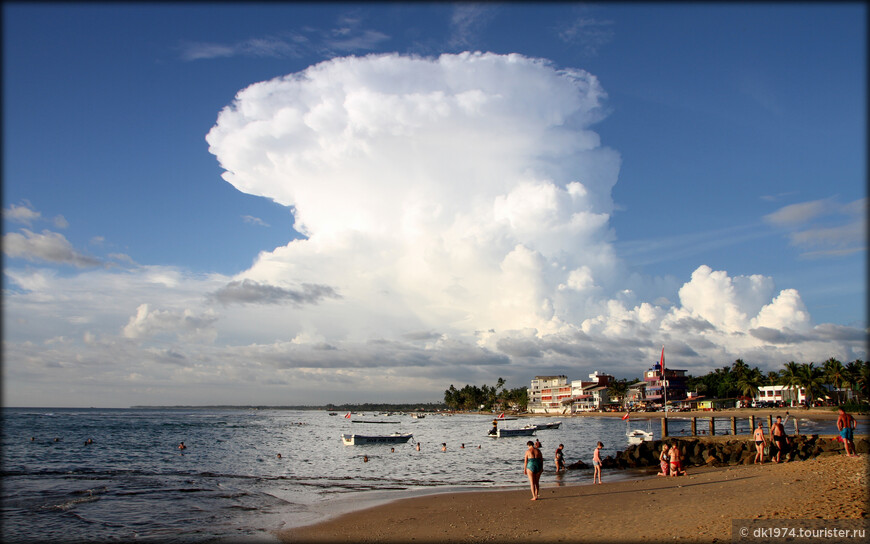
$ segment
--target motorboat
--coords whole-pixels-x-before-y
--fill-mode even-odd
[[[392,421],[372,420],[351,420],[353,424],[354,423],[360,423],[381,424],[399,424],[399,421]]]
[[[412,414],[412,418],[418,419],[422,419],[425,418],[425,414],[421,414],[416,413]]]
[[[649,432],[638,429],[627,432],[628,442],[629,444],[634,445],[640,444],[641,442],[648,441],[653,441],[654,437],[652,432]]]
[[[537,428],[526,428],[510,429],[498,428],[495,433],[492,433],[487,435],[493,438],[498,438],[520,436],[531,436],[535,434]]]
[[[413,434],[404,434],[396,432],[389,435],[371,435],[349,434],[342,434],[341,437],[344,445],[382,444],[406,443],[412,438]]]
[[[535,428],[535,430],[555,429],[559,428],[562,422],[561,421],[557,422],[540,424],[530,424],[523,427],[525,428]]]
[[[651,420],[647,420],[648,426],[648,430],[644,431],[640,429],[628,430],[629,421],[626,417],[627,430],[626,435],[628,439],[628,443],[631,445],[636,445],[646,441],[653,441],[654,437],[651,427]]]

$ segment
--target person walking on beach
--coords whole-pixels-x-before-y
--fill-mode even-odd
[[[781,455],[788,444],[788,442],[781,416],[776,416],[776,422],[770,427],[770,434],[772,445],[776,445],[777,451],[775,460],[776,464],[781,462]]]
[[[659,457],[660,463],[660,473],[656,474],[659,476],[669,476],[669,454],[668,450],[669,448],[668,444],[663,444],[661,453]]]
[[[601,485],[601,467],[602,463],[600,455],[600,451],[603,446],[602,442],[599,441],[594,451],[593,456],[593,464],[594,468],[593,479],[593,483],[596,483],[596,477],[597,479],[597,483]]]
[[[853,431],[857,424],[855,418],[849,414],[846,413],[842,407],[838,407],[838,411],[837,428],[845,446],[846,455],[849,457],[855,456],[855,449],[853,439]]]
[[[525,454],[523,462],[524,469],[524,473],[528,476],[530,484],[532,496],[532,500],[538,500],[539,484],[540,477],[543,471],[543,457],[539,449],[537,449],[532,441],[527,441],[528,448]]]
[[[766,441],[764,436],[763,427],[763,422],[759,421],[758,426],[754,432],[754,436],[755,444],[757,452],[754,462],[763,464],[764,460],[764,449],[766,445]]]
[[[555,457],[554,459],[557,473],[565,470],[564,458],[563,453],[563,444],[559,444],[559,445],[555,452]]]

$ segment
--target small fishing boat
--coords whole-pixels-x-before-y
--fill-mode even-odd
[[[424,414],[413,413],[415,414],[412,414],[412,418],[418,419],[422,419],[426,417],[425,416]]]
[[[342,434],[341,437],[344,445],[382,444],[389,443],[405,443],[412,438],[413,434],[404,434],[396,432],[389,435],[370,435],[348,434]]]
[[[501,413],[500,415],[493,419],[495,419],[499,421],[516,420],[518,418],[514,417],[506,417],[504,413]]]
[[[636,445],[646,441],[653,441],[654,437],[651,427],[651,420],[648,420],[648,430],[644,431],[640,429],[628,430],[629,421],[626,417],[627,430],[626,435],[628,439],[628,443],[631,445]]]
[[[392,421],[370,420],[351,420],[353,424],[354,423],[361,423],[382,424],[399,424],[399,422],[397,421]]]
[[[335,412],[331,412],[327,415],[332,416],[337,416],[337,413]]]
[[[535,428],[527,428],[509,429],[499,428],[494,434],[492,433],[488,434],[489,437],[496,438],[510,437],[521,436],[531,436],[535,434],[536,430]]]
[[[559,428],[562,422],[561,421],[557,422],[540,424],[528,424],[522,428],[533,428],[536,430],[555,429]]]

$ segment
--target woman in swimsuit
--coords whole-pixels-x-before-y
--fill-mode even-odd
[[[686,473],[682,469],[681,460],[681,456],[679,448],[675,445],[670,448],[670,476],[675,477]]]
[[[754,462],[763,464],[764,450],[766,445],[766,441],[764,437],[763,427],[763,423],[759,421],[758,426],[754,432],[754,436],[755,444],[757,451],[756,457]]]
[[[529,478],[532,495],[532,500],[538,500],[539,482],[543,469],[543,457],[539,449],[537,449],[532,441],[527,441],[528,448],[525,454],[523,462],[524,472]]]
[[[668,450],[669,446],[667,444],[663,444],[661,453],[659,458],[660,460],[660,472],[656,475],[663,476],[669,476],[669,457]]]

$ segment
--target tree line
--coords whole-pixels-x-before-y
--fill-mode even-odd
[[[801,389],[805,390],[806,398],[814,400],[827,397],[826,385],[856,393],[860,401],[866,402],[870,397],[870,363],[857,359],[846,364],[832,357],[817,366],[814,362],[804,363],[786,362],[782,370],[763,372],[757,366],[751,367],[741,359],[737,359],[733,364],[720,367],[704,375],[695,377],[687,376],[687,388],[691,391],[697,391],[698,395],[717,398],[755,397],[760,387],[764,386],[779,385],[785,386],[796,393]],[[614,380],[607,389],[612,398],[624,398],[630,384],[637,380]],[[832,400],[840,404],[846,399],[837,391]]]
[[[477,410],[488,411],[496,407],[503,409],[514,407],[521,411],[526,411],[528,403],[527,388],[523,387],[508,389],[504,388],[505,380],[499,376],[495,386],[489,386],[485,384],[479,387],[475,385],[466,385],[458,390],[452,383],[444,394],[444,402],[450,410]]]

